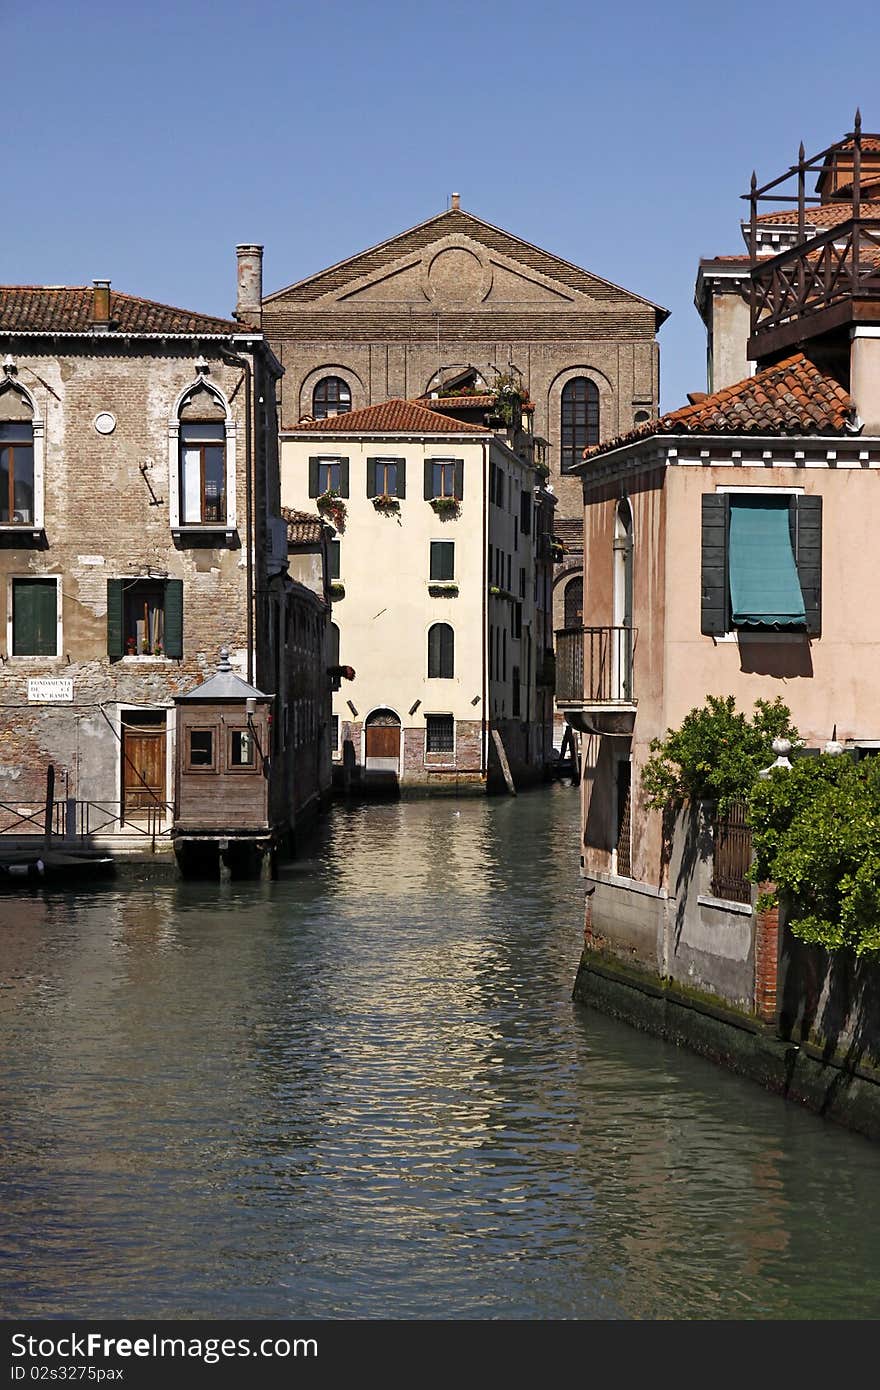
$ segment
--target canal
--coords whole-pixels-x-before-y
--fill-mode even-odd
[[[582,900],[576,875],[577,793],[559,785],[516,798],[335,807],[302,858],[273,883],[198,886],[144,873],[86,893],[0,899],[0,1246],[0,1313],[5,1316],[363,1318],[863,1318],[880,1314],[880,1246],[872,1218],[880,1174],[880,1149],[707,1063],[570,1002],[582,931]]]

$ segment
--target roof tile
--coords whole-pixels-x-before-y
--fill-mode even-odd
[[[725,435],[841,435],[849,431],[855,410],[853,400],[834,378],[820,370],[802,354],[798,353],[742,381],[616,437],[584,451],[584,459],[593,459],[618,447],[662,434]]]
[[[92,328],[93,287],[0,286],[0,332],[89,332]],[[110,290],[110,320],[115,331],[143,334],[162,333],[229,335],[261,331],[236,321],[200,314]]]
[[[486,427],[462,422],[411,401],[396,398],[347,413],[313,421],[302,421],[294,428],[297,433],[302,431],[337,434],[381,433],[446,434],[454,433],[486,435]]]

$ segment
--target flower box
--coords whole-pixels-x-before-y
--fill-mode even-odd
[[[460,513],[460,500],[452,497],[438,497],[431,499],[431,504],[437,515],[443,518],[452,518],[457,517]]]

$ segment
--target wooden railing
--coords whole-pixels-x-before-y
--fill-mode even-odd
[[[556,699],[562,703],[591,704],[631,703],[634,699],[633,678],[633,662],[637,629],[625,626],[568,628],[556,631]]]
[[[716,897],[730,901],[746,903],[751,902],[752,885],[747,876],[752,856],[752,844],[751,831],[746,818],[747,808],[745,802],[734,802],[723,817],[716,817],[713,822],[713,871],[711,883],[712,892]]]
[[[853,218],[753,266],[751,274],[751,331],[753,336],[831,307],[846,300],[880,299],[880,218]]]

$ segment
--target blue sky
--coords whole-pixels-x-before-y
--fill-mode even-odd
[[[224,316],[233,310],[236,242],[265,243],[265,290],[276,289],[432,216],[459,190],[464,208],[668,307],[673,315],[660,333],[663,407],[672,408],[705,384],[704,334],[691,300],[699,256],[741,251],[739,224],[751,170],[766,182],[795,159],[800,138],[812,154],[849,130],[858,103],[866,130],[880,130],[875,49],[865,8],[834,10],[813,0],[776,7],[750,0],[718,9],[686,0],[603,5],[563,0],[418,6],[394,0],[248,4],[153,0],[150,6],[50,0],[30,8],[0,0],[4,56],[3,161],[7,193],[0,282],[81,284],[109,276],[117,289]]]

